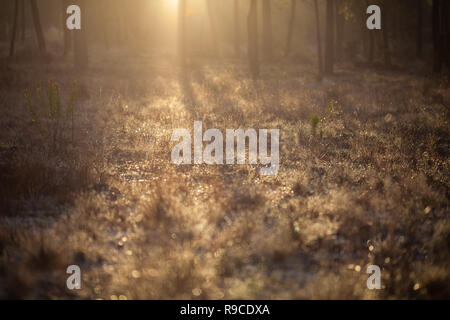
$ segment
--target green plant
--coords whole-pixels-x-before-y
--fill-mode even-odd
[[[28,90],[25,90],[25,98],[32,124],[37,128],[39,133],[46,139],[51,141],[51,147],[53,151],[56,148],[58,143],[64,138],[63,134],[64,129],[68,127],[68,122],[70,122],[71,134],[71,141],[74,142],[74,111],[77,98],[77,89],[78,85],[75,79],[72,83],[68,99],[64,104],[61,98],[60,86],[55,80],[49,80],[45,89],[45,92],[39,83],[36,89],[35,101],[33,101],[31,94]]]
[[[342,107],[340,103],[337,100],[331,99],[328,101],[327,108],[327,115],[328,113],[329,117],[333,117],[341,115],[343,111],[342,112]]]
[[[312,114],[310,118],[311,131],[314,136],[316,135],[316,131],[319,123],[320,121],[320,117],[316,114]]]

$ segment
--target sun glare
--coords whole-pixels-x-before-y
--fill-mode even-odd
[[[178,0],[165,0],[165,1],[168,5],[172,7],[176,7],[178,3]]]

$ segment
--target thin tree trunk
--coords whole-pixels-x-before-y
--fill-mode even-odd
[[[258,47],[258,39],[257,16],[257,0],[251,0],[250,9],[248,17],[248,54],[250,70],[251,74],[255,78],[259,76],[260,68],[259,64]]]
[[[339,4],[342,2],[340,0],[336,5],[336,16],[337,20],[336,25],[337,30],[336,33],[336,61],[340,61],[342,59],[343,51],[344,31],[345,23],[345,19],[344,15],[340,12],[340,8]]]
[[[383,46],[383,50],[384,62],[387,67],[391,64],[390,56],[389,39],[389,25],[388,21],[389,17],[389,9],[386,0],[383,0],[382,4],[383,4],[382,25]]]
[[[62,20],[63,36],[64,48],[63,55],[66,56],[71,51],[72,47],[72,33],[68,29],[66,23],[67,17],[67,11],[66,13],[67,8],[70,4],[70,0],[66,0],[62,1]]]
[[[321,40],[320,21],[320,16],[319,11],[318,0],[314,0],[315,7],[316,25],[317,42],[318,56],[318,65],[319,77],[322,77],[323,72],[322,57],[322,49]]]
[[[289,54],[291,49],[293,33],[293,29],[295,20],[296,10],[297,0],[291,0],[291,9],[289,22],[288,26],[288,30],[286,44],[285,52],[284,54],[286,58]]]
[[[441,0],[442,11],[441,20],[441,56],[442,64],[445,64],[449,69],[450,67],[450,41],[449,22],[450,6],[448,1],[443,1]]]
[[[21,35],[21,41],[23,42],[25,41],[26,23],[25,18],[25,0],[21,0]]]
[[[238,57],[240,56],[240,33],[239,14],[239,0],[234,0],[234,44],[235,56]]]
[[[19,10],[19,0],[15,0],[14,12],[13,25],[11,37],[10,50],[9,55],[11,58],[14,54],[15,45],[15,41],[17,29],[18,20]]]
[[[88,46],[87,41],[88,31],[87,33],[88,26],[86,21],[87,13],[87,8],[85,0],[78,0],[73,2],[80,7],[82,13],[81,26],[81,30],[73,30],[74,34],[74,63],[75,69],[82,71],[86,71],[89,65],[88,54]]]
[[[218,42],[216,29],[215,20],[213,16],[213,11],[211,5],[211,0],[206,0],[206,3],[211,32],[212,48],[212,52],[214,56],[218,56],[219,54]]]
[[[108,23],[103,23],[102,32],[103,34],[104,44],[107,50],[108,49],[110,48],[111,36],[109,25]],[[107,13],[110,17],[112,12],[113,12],[109,6],[108,5]],[[101,4],[102,5],[104,5],[108,3],[104,0],[103,0]],[[109,19],[108,21],[110,21]]]
[[[374,59],[375,43],[375,37],[374,30],[369,30],[369,39],[368,56],[368,62],[369,64],[373,64]]]
[[[417,39],[416,46],[416,54],[418,58],[422,58],[423,54],[423,0],[416,0],[417,4],[417,29],[416,33]]]
[[[401,32],[399,25],[400,19],[393,19],[392,30],[392,35],[395,43],[402,35]],[[393,16],[397,16],[398,12],[393,12]]]
[[[268,61],[272,60],[272,24],[271,9],[271,5],[270,0],[263,0],[262,5],[263,3],[263,37],[264,57],[266,61]]]
[[[362,46],[362,50],[363,56],[367,56],[369,51],[369,43],[368,38],[369,38],[367,26],[366,28],[366,22],[364,18],[365,17],[362,13],[361,15],[361,19],[360,26],[361,26],[360,33]]]
[[[335,30],[334,27],[335,23],[334,14],[334,0],[327,0],[326,5],[327,18],[326,31],[326,38],[325,61],[325,74],[332,74],[334,65],[334,34]]]
[[[441,46],[440,23],[440,0],[433,0],[432,5],[432,22],[433,26],[432,30],[433,34],[434,58],[433,69],[435,73],[440,73],[442,70]]]
[[[45,40],[40,21],[39,12],[36,0],[30,0],[31,5],[31,9],[33,20],[34,26],[36,33],[39,49],[42,56],[46,58],[47,54]]]
[[[179,0],[178,7],[178,39],[177,43],[178,47],[178,55],[181,67],[184,68],[186,65],[186,0]]]
[[[374,59],[375,43],[375,37],[374,30],[367,30],[365,23],[363,28],[368,32],[368,50],[367,55],[368,53],[368,62],[369,64],[373,64]],[[369,2],[370,1],[366,0],[366,6],[369,6]]]

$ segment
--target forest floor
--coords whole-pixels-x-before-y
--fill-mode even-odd
[[[0,298],[175,299],[312,299],[450,298],[449,146],[450,92],[448,78],[434,79],[404,71],[378,70],[339,66],[333,76],[317,84],[313,63],[281,62],[263,68],[261,79],[254,81],[249,78],[245,61],[192,59],[185,75],[181,76],[170,57],[117,52],[92,59],[89,74],[82,76],[71,72],[70,61],[56,61],[47,66],[23,53],[10,63],[0,65]],[[258,166],[244,165],[172,165],[170,155],[175,142],[169,141],[174,128],[186,128],[192,131],[194,120],[203,120],[203,128],[276,128],[280,129],[280,169],[276,176],[262,176]],[[48,79],[57,81],[61,89],[62,107],[66,106],[73,78],[79,81],[73,123],[64,117],[32,115],[24,95],[27,89],[33,105],[36,101],[36,90],[40,81],[45,98]],[[66,288],[66,268],[73,264],[81,266],[83,289],[71,291]],[[380,266],[382,290],[368,290],[366,268],[374,264]],[[314,133],[310,120],[315,114],[320,120]]]

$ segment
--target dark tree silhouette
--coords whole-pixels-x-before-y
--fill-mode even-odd
[[[432,5],[432,22],[433,44],[434,50],[433,65],[433,69],[435,73],[440,73],[442,70],[442,56],[441,27],[441,0],[433,0]]]
[[[235,56],[238,57],[240,56],[240,32],[239,13],[239,0],[234,0],[234,44]]]
[[[31,9],[33,20],[35,30],[37,38],[39,48],[41,55],[45,58],[47,58],[46,44],[40,21],[39,10],[38,11],[37,1],[35,0],[30,0],[31,5]]]
[[[423,52],[423,0],[416,0],[417,20],[417,26],[416,35],[417,39],[416,46],[416,54],[418,58],[422,58]]]
[[[343,52],[344,32],[345,23],[345,19],[344,15],[340,12],[340,5],[342,4],[342,0],[339,0],[336,4],[336,57],[336,61],[340,61],[342,57]]]
[[[358,3],[357,9],[356,7],[355,9],[356,15],[359,23],[360,29],[360,35],[361,39],[360,39],[362,46],[362,52],[363,56],[367,56],[369,51],[369,34],[368,30],[366,26],[366,10],[367,6],[364,5],[364,3]],[[367,0],[365,3],[367,4]]]
[[[9,54],[11,58],[14,55],[15,43],[18,22],[19,10],[19,0],[15,0],[14,10],[13,23],[12,33],[11,38],[10,49],[10,53]]]
[[[249,61],[250,71],[253,77],[258,77],[260,70],[259,62],[258,45],[258,38],[257,15],[257,0],[251,0],[249,12],[248,17],[248,55]]]
[[[363,21],[363,36],[367,35],[368,39],[367,56],[367,60],[368,64],[373,64],[375,51],[375,30],[367,30],[365,19]],[[367,8],[370,4],[368,0],[366,0],[366,6]]]
[[[64,0],[61,2],[62,8],[62,19],[63,37],[64,47],[63,55],[65,56],[71,51],[72,47],[73,38],[72,37],[72,32],[68,29],[66,25],[67,13],[66,11],[71,2],[70,0]]]
[[[390,57],[389,38],[389,25],[388,21],[390,10],[386,0],[382,0],[382,9],[383,7],[382,16],[382,25],[383,47],[383,51],[384,61],[385,65],[389,66],[391,63]]]
[[[334,49],[335,17],[334,0],[326,0],[326,15],[327,19],[326,24],[325,59],[324,70],[325,74],[332,74],[334,66]]]
[[[87,8],[85,0],[77,0],[72,2],[79,6],[81,10],[81,30],[73,30],[74,34],[74,65],[77,70],[84,71],[87,69],[89,64],[88,53],[87,33],[88,25],[86,20],[87,14]]]
[[[450,5],[449,1],[443,1],[441,0],[442,5],[441,28],[441,43],[442,41],[441,52],[442,50],[441,57],[442,59],[444,64],[449,68],[450,68],[450,32],[449,27],[450,29],[449,21],[450,9]]]
[[[21,30],[21,41],[25,41],[26,24],[25,17],[25,0],[20,0],[20,12]]]
[[[186,64],[186,0],[179,0],[178,7],[178,37],[177,41],[178,51],[178,55],[181,67],[184,68]]]
[[[375,37],[374,30],[369,30],[368,37],[369,35],[368,50],[368,63],[371,64],[372,64],[374,60],[375,42]]]
[[[295,20],[296,10],[297,0],[291,0],[290,17],[288,25],[288,30],[285,50],[284,55],[287,56],[289,55],[291,49],[293,33],[293,29]]]
[[[315,9],[316,25],[317,44],[318,56],[318,67],[319,75],[318,73],[319,78],[321,78],[323,73],[322,56],[322,48],[321,39],[320,22],[320,18],[318,0],[314,0]]]
[[[206,0],[206,2],[208,17],[210,25],[211,34],[212,48],[212,52],[214,56],[218,56],[219,54],[218,42],[215,21],[212,8],[211,0]]]
[[[272,50],[272,20],[271,5],[270,0],[263,0],[262,4],[263,16],[263,39],[264,57],[265,59],[270,61],[272,58],[273,53]]]

